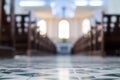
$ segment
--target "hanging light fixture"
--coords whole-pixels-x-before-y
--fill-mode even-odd
[[[76,8],[75,1],[76,0],[54,0],[51,4],[52,14],[55,16],[59,17],[70,18],[74,17]]]

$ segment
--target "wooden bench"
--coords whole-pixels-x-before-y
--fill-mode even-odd
[[[12,33],[11,29],[12,30],[11,24],[13,20],[12,17],[12,16],[9,17],[9,21],[8,21],[6,13],[4,6],[6,5],[5,2],[6,4],[6,0],[0,0],[0,58],[13,58],[14,57],[14,53],[15,49],[13,46],[12,36],[11,31]],[[12,14],[13,10],[14,10],[14,7],[12,11],[10,8],[10,15]],[[10,6],[12,7],[12,3],[15,1],[11,2]]]
[[[38,31],[37,30],[38,27],[34,25],[36,25],[36,22],[31,22],[31,26],[29,28],[29,38],[28,45],[29,51],[33,53],[32,55],[36,55],[37,52],[37,55],[44,55],[44,54],[48,55],[48,53],[51,54],[56,53],[56,49],[55,44],[46,36],[48,35],[40,35],[40,32]],[[42,52],[44,53],[41,53]]]
[[[104,30],[104,37],[103,35],[104,39],[103,37],[104,45],[104,50],[105,50],[107,55],[120,55],[120,15],[118,14],[103,14],[103,19],[102,23]]]
[[[72,49],[72,53],[74,54],[75,53],[79,53],[80,51],[82,55],[82,52],[86,52],[87,56],[92,49],[91,35],[91,31],[89,32],[87,33],[89,34],[83,35],[81,38],[80,37],[74,45]]]
[[[120,54],[120,15],[116,14],[104,14],[103,12],[102,21],[103,22],[97,22],[97,20],[95,26],[91,27],[91,31],[89,32],[91,32],[90,37],[85,38],[87,39],[83,38],[83,37],[78,40],[75,44],[72,50],[75,53],[82,52],[83,50],[83,52],[87,51],[92,52],[89,54],[94,55],[106,55],[119,56]],[[85,45],[87,44],[89,43],[89,45]],[[95,53],[98,52],[100,53]]]
[[[16,50],[15,53],[19,55],[26,54],[28,49],[28,44],[29,38],[28,39],[29,35],[30,19],[30,14],[18,14],[14,15],[15,17],[15,22],[14,20],[15,24],[15,39],[14,37],[15,41],[15,46]]]

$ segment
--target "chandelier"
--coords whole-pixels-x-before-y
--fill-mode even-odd
[[[76,8],[75,1],[76,0],[54,0],[51,4],[52,14],[57,17],[70,18],[74,17]]]

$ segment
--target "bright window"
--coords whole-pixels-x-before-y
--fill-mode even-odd
[[[101,0],[91,0],[89,4],[91,6],[102,6],[103,5],[103,1]]]
[[[58,33],[59,38],[62,39],[68,39],[70,36],[69,23],[68,21],[64,20],[63,20],[59,22]]]
[[[37,22],[38,29],[36,30],[39,31],[41,35],[46,35],[47,31],[47,27],[46,22],[45,20],[41,20]]]
[[[91,27],[89,19],[85,19],[84,21],[83,19],[82,26],[82,30],[83,34],[87,34],[90,30],[91,28],[89,27]]]
[[[76,7],[77,6],[103,6],[104,5],[106,0],[75,0]]]
[[[20,6],[24,7],[28,7],[32,6],[30,7],[39,6],[45,6],[46,5],[45,1],[40,0],[42,1],[36,0],[27,0],[29,1],[25,0],[21,0],[19,4]]]
[[[87,6],[88,5],[88,1],[86,0],[76,0],[75,3],[77,6]]]

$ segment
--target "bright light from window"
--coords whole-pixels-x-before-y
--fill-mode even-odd
[[[65,20],[63,20],[59,22],[58,33],[59,38],[62,39],[68,39],[70,37],[69,26],[69,22]]]
[[[40,31],[40,35],[46,35],[47,31],[47,27],[46,22],[47,21],[41,20],[37,22],[37,26],[40,27],[36,30],[39,31]]]
[[[75,3],[77,6],[87,6],[88,5],[88,1],[86,0],[76,0]]]
[[[102,6],[103,5],[103,1],[101,0],[91,0],[89,3],[90,6]]]
[[[45,1],[41,1],[35,0],[31,1],[33,0],[29,1],[31,0],[27,1],[23,0],[25,1],[20,1],[19,5],[20,3],[20,6],[27,7],[42,6],[45,6],[46,2],[45,4]]]
[[[87,34],[90,30],[90,26],[91,28],[89,19],[85,19],[82,24],[82,30],[83,34]]]

